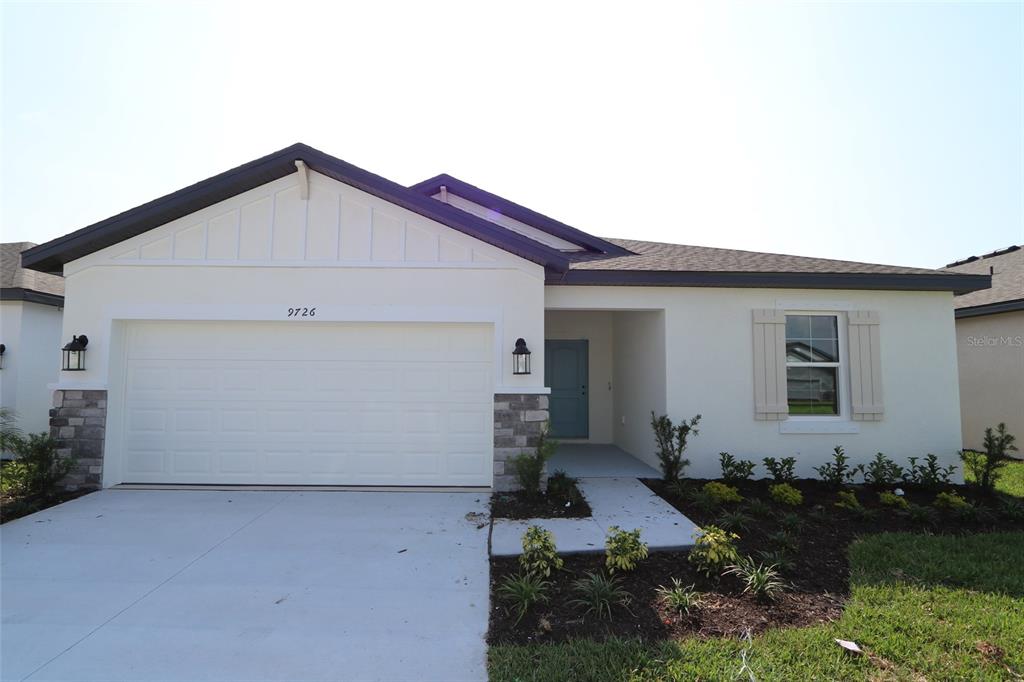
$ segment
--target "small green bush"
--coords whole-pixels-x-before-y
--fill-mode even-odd
[[[743,592],[750,594],[763,601],[773,601],[780,595],[785,588],[785,584],[778,572],[776,567],[755,562],[748,557],[725,569],[725,573],[737,576],[744,585]]]
[[[967,500],[954,492],[941,492],[936,497],[932,505],[937,508],[948,511],[958,511],[966,508],[972,506]]]
[[[740,536],[711,525],[705,527],[696,540],[694,548],[690,550],[688,560],[708,576],[720,574],[725,567],[736,562],[739,557],[735,542]]]
[[[522,453],[511,460],[512,468],[518,483],[526,495],[532,497],[538,497],[541,493],[541,483],[546,463],[554,453],[557,447],[557,442],[549,438],[546,424],[539,435],[537,445],[533,453]]]
[[[724,512],[716,519],[715,524],[719,527],[729,531],[747,530],[754,520],[743,511],[734,510]]]
[[[794,487],[786,483],[780,483],[769,487],[770,498],[777,503],[789,506],[797,506],[803,503],[803,497],[801,492]]]
[[[729,452],[721,452],[719,454],[722,479],[731,482],[735,482],[750,479],[756,466],[754,462],[747,460],[737,460]]]
[[[926,506],[909,503],[906,511],[907,517],[911,523],[917,526],[926,527],[932,526],[936,524],[938,520],[935,510]]]
[[[658,449],[657,453],[661,466],[664,480],[670,483],[678,480],[682,475],[684,469],[691,463],[682,457],[687,446],[689,437],[698,435],[699,431],[696,427],[701,419],[701,414],[697,415],[688,421],[684,419],[681,423],[676,426],[667,415],[657,416],[651,411],[651,426],[654,431]]]
[[[803,524],[803,520],[799,514],[791,512],[784,514],[779,518],[779,524],[786,532],[795,533],[800,530]]]
[[[766,469],[776,483],[790,483],[795,481],[795,457],[787,457],[777,460],[773,457],[766,457],[762,460]]]
[[[1015,443],[1016,438],[1006,431],[1005,423],[999,423],[995,431],[990,427],[985,429],[984,443],[985,453],[972,450],[964,450],[959,453],[964,464],[966,472],[971,474],[975,485],[984,492],[991,494],[994,490],[1002,469],[1009,463],[1010,459],[1009,453],[1017,450]]]
[[[949,484],[951,477],[957,468],[954,464],[947,467],[940,467],[934,454],[929,453],[922,464],[917,464],[917,457],[908,457],[909,467],[905,475],[905,481],[929,489],[934,489]]]
[[[862,471],[863,467],[850,467],[848,464],[849,459],[845,454],[844,449],[840,446],[835,446],[833,453],[833,461],[819,467],[814,467],[814,470],[818,473],[821,480],[837,488],[846,483],[852,482],[856,474]]]
[[[523,551],[519,558],[520,565],[526,575],[542,578],[549,578],[553,570],[560,570],[564,564],[563,560],[558,556],[553,536],[551,532],[538,526],[534,525],[527,528],[522,537],[522,543]]]
[[[834,505],[837,507],[855,511],[861,510],[862,506],[853,491],[845,490],[839,492],[837,496],[838,500]]]
[[[563,471],[559,470],[552,474],[548,479],[546,491],[546,495],[549,500],[554,503],[564,507],[574,507],[583,503],[584,499],[577,486],[578,479],[570,476]]]
[[[784,548],[772,550],[761,550],[757,553],[762,563],[766,565],[777,567],[780,571],[793,571],[796,567],[796,563],[791,552]]]
[[[641,530],[625,531],[616,526],[611,526],[608,530],[605,546],[606,560],[606,565],[610,572],[621,571],[633,571],[639,562],[648,557],[648,545],[641,541]]]
[[[695,585],[684,587],[681,580],[677,578],[672,578],[672,587],[659,586],[656,591],[660,599],[666,607],[680,613],[689,614],[691,610],[700,606],[703,595],[695,590]]]
[[[902,510],[908,509],[908,503],[905,498],[888,491],[884,491],[879,494],[879,502],[884,506]]]
[[[875,457],[866,467],[864,473],[864,479],[866,484],[878,487],[884,487],[891,486],[902,480],[905,474],[904,470],[892,460],[885,456],[882,452],[878,452]]]
[[[786,530],[780,530],[766,536],[767,541],[777,549],[789,552],[794,552],[799,549],[799,542],[797,536]]]
[[[621,586],[619,577],[607,577],[599,573],[588,573],[583,577],[574,581],[573,586],[575,592],[579,597],[570,601],[569,605],[582,608],[585,614],[596,613],[599,618],[606,617],[611,621],[613,607],[619,606],[627,608],[630,601],[630,594]]]
[[[735,503],[743,501],[743,498],[735,487],[724,484],[716,481],[706,483],[703,487],[703,492],[708,495],[719,504]]]
[[[59,456],[57,452],[57,441],[46,433],[31,434],[26,438],[8,438],[9,442],[18,458],[0,469],[0,491],[4,496],[16,497],[54,494],[59,484],[74,466],[75,458]]]
[[[774,514],[774,509],[766,502],[758,498],[752,498],[746,503],[744,507],[748,513],[755,517],[764,518],[769,517]]]
[[[514,576],[506,576],[497,589],[498,596],[505,601],[510,602],[512,610],[517,614],[516,623],[518,624],[533,605],[539,603],[548,601],[547,591],[550,587],[551,583],[535,575],[527,574],[522,574]]]

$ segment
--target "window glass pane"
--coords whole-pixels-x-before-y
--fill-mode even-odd
[[[816,338],[811,340],[811,362],[838,362],[838,344],[837,340],[824,340]]]
[[[791,415],[839,415],[837,395],[837,367],[789,367],[787,371],[787,387],[789,411]]]
[[[811,338],[820,339],[838,339],[837,318],[834,316],[819,316],[810,316],[810,322],[811,330],[810,334]]]
[[[788,339],[786,344],[787,358],[787,362],[815,362],[810,339]]]
[[[809,339],[811,336],[811,317],[804,315],[786,315],[786,334],[787,340],[792,339]]]

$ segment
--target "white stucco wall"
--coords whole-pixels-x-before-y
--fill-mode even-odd
[[[1013,312],[958,319],[956,324],[963,437],[965,447],[981,449],[985,428],[1004,422],[1009,432],[1017,436],[1019,447],[1024,450],[1024,311]],[[1015,456],[1024,457],[1019,451]]]
[[[52,391],[50,387],[57,379],[60,360],[62,308],[23,301],[2,301],[0,305],[0,341],[6,345],[4,369],[0,371],[0,405],[14,410],[18,415],[18,426],[26,433],[49,432],[49,410],[52,403]]]
[[[666,412],[665,315],[660,311],[646,312],[613,312],[614,372],[615,379],[614,422],[614,442],[628,452],[633,453],[656,468],[658,467],[653,433],[650,427],[651,410],[660,415]]]
[[[573,442],[613,443],[613,390],[615,382],[612,372],[612,316],[611,312],[565,311],[549,311],[545,316],[545,338],[552,340],[587,340],[589,352],[588,364],[589,438]]]
[[[957,463],[961,437],[956,351],[951,294],[940,292],[903,292],[729,289],[653,287],[547,287],[545,302],[550,309],[629,310],[664,310],[665,409],[674,420],[703,414],[699,436],[693,439],[688,456],[693,463],[689,473],[696,476],[717,476],[719,451],[759,462],[764,456],[797,456],[799,475],[813,476],[812,467],[827,461],[834,445],[842,445],[855,461],[866,461],[881,451],[903,464],[907,456],[934,453],[945,463]],[[880,422],[848,422],[834,425],[836,431],[853,430],[857,433],[783,433],[779,422],[754,420],[752,309],[777,308],[788,310],[869,310],[879,312],[885,413]],[[616,419],[621,421],[620,404],[645,415],[656,408],[660,386],[652,384],[646,395],[623,401],[621,381],[617,382]],[[616,430],[616,443],[639,457],[653,463],[652,451],[636,451],[639,434]],[[624,357],[642,368],[646,346],[637,353],[626,353],[615,334],[615,362]],[[631,371],[617,366],[614,374]]]

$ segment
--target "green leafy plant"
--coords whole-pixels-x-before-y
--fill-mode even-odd
[[[533,453],[522,453],[511,460],[512,468],[518,483],[526,495],[530,497],[538,497],[541,493],[541,486],[544,470],[547,462],[554,453],[557,447],[557,442],[549,438],[548,427],[546,423],[538,437],[538,441]]]
[[[578,597],[568,602],[572,606],[582,608],[585,614],[595,613],[600,618],[606,617],[611,621],[613,613],[613,608],[617,606],[628,608],[630,600],[630,595],[621,585],[620,579],[615,576],[606,576],[601,573],[591,572],[573,582],[573,588]]]
[[[605,543],[606,565],[610,572],[621,571],[633,571],[639,562],[648,557],[648,545],[641,540],[641,530],[625,531],[614,525],[609,528]]]
[[[793,558],[791,553],[784,548],[770,550],[761,550],[757,553],[761,563],[772,566],[776,566],[780,571],[793,571],[796,567],[796,563]]]
[[[679,613],[689,614],[691,610],[699,607],[703,597],[701,593],[695,590],[695,585],[684,586],[679,578],[672,578],[672,587],[659,586],[656,591],[661,601],[666,607]]]
[[[18,458],[0,469],[0,492],[7,496],[43,496],[55,494],[59,484],[74,466],[75,460],[71,457],[63,457],[58,454],[57,441],[46,433],[31,434],[26,438],[18,438],[14,443],[14,451]]]
[[[796,480],[794,470],[796,461],[794,457],[786,457],[779,460],[773,457],[766,457],[762,460],[766,469],[776,483],[790,483]]]
[[[906,514],[909,521],[916,526],[927,527],[935,525],[938,520],[935,510],[926,506],[908,503]]]
[[[909,465],[905,475],[905,481],[929,489],[934,489],[942,485],[948,485],[953,474],[957,468],[954,464],[947,467],[939,467],[937,457],[933,454],[929,453],[921,464],[917,464],[918,457],[908,457]]]
[[[684,469],[690,464],[689,460],[682,458],[687,446],[689,437],[699,435],[697,427],[701,418],[700,413],[688,421],[684,419],[678,426],[666,415],[658,416],[652,411],[651,416],[651,424],[654,431],[658,449],[657,454],[661,465],[664,481],[669,482],[677,481],[681,476]]]
[[[787,483],[780,483],[770,486],[769,491],[770,497],[777,503],[789,506],[797,506],[803,503],[803,495],[799,490]]]
[[[799,547],[799,542],[797,537],[792,533],[783,529],[767,535],[766,539],[770,544],[775,546],[779,550],[790,552],[795,552]]]
[[[966,499],[954,492],[940,492],[932,503],[935,508],[947,511],[958,511],[966,508],[972,506]]]
[[[774,513],[774,509],[766,502],[758,498],[751,498],[744,506],[745,510],[754,517],[763,518],[769,517]]]
[[[712,481],[707,483],[703,486],[702,490],[719,504],[736,503],[744,500],[736,488],[716,481]]]
[[[863,466],[853,467],[848,465],[849,458],[845,454],[844,449],[840,446],[835,446],[833,453],[833,461],[818,467],[814,467],[814,469],[822,480],[830,485],[837,488],[846,483],[852,482],[857,473],[862,472]]]
[[[837,496],[838,500],[835,504],[836,507],[842,508],[853,511],[857,511],[863,507],[853,491],[848,490],[844,490],[839,492]]]
[[[13,452],[22,442],[22,431],[17,425],[17,421],[18,417],[16,412],[8,408],[0,407],[0,452]]]
[[[715,512],[718,508],[720,503],[717,499],[707,492],[702,489],[694,489],[689,492],[688,499],[692,505],[705,514],[710,514]]]
[[[892,492],[884,491],[879,494],[879,501],[881,505],[900,510],[906,510],[909,506],[906,499]]]
[[[1019,522],[1024,521],[1024,502],[1007,497],[1001,500],[999,506],[999,513],[1008,520]]]
[[[554,503],[564,507],[574,507],[580,505],[584,500],[583,496],[577,487],[578,479],[570,476],[563,471],[559,470],[552,474],[548,479],[546,491],[547,498]]]
[[[519,562],[524,574],[542,578],[549,578],[553,570],[560,570],[565,562],[558,556],[554,539],[551,532],[538,526],[534,525],[527,528],[522,537],[522,545],[523,551],[519,558]]]
[[[892,460],[885,456],[883,453],[879,452],[872,461],[868,463],[864,471],[864,479],[866,484],[878,487],[886,487],[891,486],[900,481],[904,478],[904,470]]]
[[[731,482],[736,482],[749,479],[752,477],[755,466],[754,462],[747,460],[738,460],[726,451],[719,454],[722,479]]]
[[[715,525],[729,531],[747,530],[754,520],[748,515],[741,511],[736,510],[723,512],[715,521]]]
[[[990,427],[985,429],[985,434],[983,442],[984,452],[967,449],[960,451],[960,456],[964,464],[965,472],[971,474],[974,480],[974,484],[982,491],[988,494],[992,493],[1002,470],[1010,461],[1009,453],[1017,450],[1014,436],[1006,431],[1005,423],[999,423],[995,431]]]
[[[517,625],[533,605],[548,601],[547,591],[550,587],[551,583],[538,576],[524,573],[524,574],[506,576],[497,589],[497,594],[503,600],[511,603],[511,609],[517,614],[516,623]]]
[[[796,513],[790,512],[782,515],[779,519],[780,526],[786,531],[790,533],[795,533],[802,527],[803,521],[800,515]]]
[[[735,564],[728,567],[724,573],[737,576],[744,585],[743,592],[751,594],[760,600],[775,600],[785,588],[785,583],[778,572],[777,567],[756,562],[749,558],[745,558]]]
[[[719,574],[727,566],[736,562],[739,557],[735,542],[740,536],[712,525],[703,528],[688,556],[688,560],[695,565],[697,569],[709,576]]]

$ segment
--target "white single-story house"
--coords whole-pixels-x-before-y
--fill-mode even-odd
[[[63,279],[59,276],[21,268],[21,252],[37,244],[27,242],[0,243],[0,405],[16,413],[18,427],[25,433],[49,432],[49,411],[52,401],[52,386],[59,376],[61,322],[63,307]]]
[[[1024,440],[1024,245],[1016,245],[981,256],[975,256],[947,265],[946,269],[957,273],[986,274],[992,277],[991,288],[959,295],[954,298],[962,423],[964,447],[982,450],[985,429],[1004,422],[1009,432]],[[1017,452],[1014,456],[1023,457],[1024,453]]]
[[[656,467],[650,412],[681,418],[704,415],[689,452],[692,476],[716,476],[720,450],[749,458],[795,455],[805,476],[839,444],[858,462],[882,451],[896,458],[931,452],[952,463],[961,442],[952,296],[989,286],[990,276],[640,241],[598,238],[447,175],[404,187],[299,143],[25,252],[24,267],[65,276],[64,340],[87,335],[83,368],[61,372],[51,427],[80,461],[77,484],[232,484],[511,487],[508,459],[531,446],[545,420],[558,440],[613,444]]]

